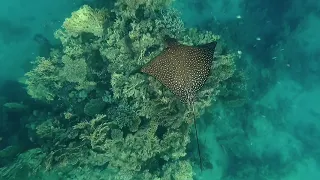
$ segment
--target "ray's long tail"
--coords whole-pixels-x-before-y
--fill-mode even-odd
[[[199,142],[198,136],[197,125],[195,118],[196,120],[196,118],[194,106],[194,103],[189,104],[191,105],[192,109],[193,119],[195,130],[197,142],[198,154],[200,163],[200,167],[201,171],[203,171],[203,167],[202,162],[201,152]]]

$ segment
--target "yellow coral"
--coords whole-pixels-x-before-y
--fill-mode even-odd
[[[67,81],[71,82],[80,83],[80,84],[86,80],[86,77],[88,69],[85,59],[83,58],[75,60],[72,59],[68,56],[64,55],[62,58],[62,62],[64,63],[64,66],[61,72],[60,71],[60,75],[64,77]]]
[[[28,94],[33,98],[41,100],[50,101],[54,99],[55,95],[54,91],[60,88],[60,86],[58,82],[57,82],[59,78],[58,75],[58,71],[56,65],[56,61],[53,57],[53,59],[46,59],[42,57],[38,57],[34,64],[38,65],[32,70],[30,72],[26,73],[27,81],[26,79],[27,90]]]
[[[66,18],[63,24],[63,26],[68,33],[73,36],[77,37],[79,34],[84,33],[91,33],[99,37],[103,36],[104,30],[104,26],[107,18],[107,14],[105,9],[97,10],[99,9],[94,9],[87,5],[83,5],[78,11],[73,12],[71,17],[70,18]]]

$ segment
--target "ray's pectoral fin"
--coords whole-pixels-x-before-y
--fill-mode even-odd
[[[134,75],[138,73],[140,74],[144,72],[141,71],[144,66],[145,65],[141,65],[137,67],[129,73],[129,76]]]
[[[178,43],[177,39],[173,38],[169,37],[171,36],[165,35],[163,39],[164,39],[165,45],[168,47],[176,46],[179,45],[179,41]]]
[[[214,52],[217,44],[217,41],[215,41],[205,44],[199,45],[196,47],[206,49]]]

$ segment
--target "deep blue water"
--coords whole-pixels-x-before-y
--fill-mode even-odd
[[[216,180],[315,180],[320,178],[320,35],[320,2],[316,0],[284,0],[280,1],[272,0],[176,0],[171,6],[181,12],[181,17],[186,27],[218,33],[228,49],[239,57],[236,62],[238,69],[245,73],[248,95],[246,103],[239,107],[226,107],[218,103],[207,109],[209,113],[199,119],[199,138],[208,166],[202,173],[193,158],[194,174],[193,179]],[[54,33],[71,14],[85,4],[99,8],[110,5],[99,0],[69,1],[58,0],[50,2],[34,0],[29,1],[13,0],[0,3],[0,172],[0,179],[17,179],[105,179],[98,176],[107,171],[105,166],[80,167],[86,170],[80,170],[76,163],[63,173],[54,168],[50,171],[45,171],[45,163],[37,162],[36,157],[50,158],[50,151],[56,146],[67,144],[61,136],[69,130],[50,132],[61,138],[53,143],[46,139],[37,138],[35,130],[40,123],[40,117],[51,117],[53,112],[66,112],[74,107],[66,107],[35,100],[28,94],[24,83],[24,74],[36,67],[29,63],[35,60],[37,56],[48,56],[48,46],[60,48],[59,40],[54,38]],[[59,123],[59,126],[67,129],[72,127],[72,122]],[[86,98],[96,97],[98,93],[86,94]],[[196,150],[185,157],[190,159],[190,154],[197,157]],[[18,106],[7,110],[11,102]],[[65,102],[72,94],[65,93]],[[191,146],[195,146],[195,139],[191,138]],[[40,168],[40,173],[33,173],[36,168]],[[175,173],[169,179],[178,179]],[[52,118],[48,121],[54,124],[56,119]],[[65,158],[70,161],[74,156]],[[30,117],[37,117],[39,122]],[[56,160],[58,165],[63,161]],[[97,59],[94,63],[100,63]]]

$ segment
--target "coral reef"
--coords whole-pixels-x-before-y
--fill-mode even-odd
[[[13,163],[9,166],[4,168],[0,168],[0,178],[3,179],[8,179],[10,180],[19,179],[22,177],[34,177],[34,179],[41,179],[37,177],[39,176],[39,171],[37,171],[41,168],[41,164],[44,158],[45,158],[45,154],[40,150],[42,149],[33,149],[29,151],[18,156],[18,157],[15,163]]]
[[[48,156],[45,161],[46,169],[53,169],[63,171],[61,167],[80,165],[85,168],[96,167],[108,167],[108,176],[114,179],[128,180],[133,179],[170,179],[183,180],[192,179],[193,175],[192,161],[186,159],[187,147],[190,141],[190,110],[168,90],[153,78],[134,72],[155,57],[165,47],[162,38],[167,35],[177,39],[181,43],[189,45],[196,45],[218,40],[221,38],[211,32],[201,32],[195,29],[185,28],[183,23],[179,17],[179,13],[169,7],[171,0],[146,1],[142,0],[128,1],[118,0],[112,10],[102,9],[93,9],[86,5],[72,13],[71,17],[66,19],[62,28],[55,33],[55,37],[61,41],[63,49],[52,50],[49,58],[39,57],[35,62],[35,68],[26,74],[27,78],[26,84],[28,92],[33,98],[48,102],[53,106],[53,111],[40,115],[35,112],[31,118],[30,129],[35,135],[35,140],[42,145]],[[210,106],[219,96],[222,89],[236,73],[234,60],[235,56],[218,50],[212,72],[207,83],[199,93],[198,99],[195,103],[196,118],[202,115],[206,107]]]
[[[54,100],[55,97],[57,92],[60,88],[59,81],[59,77],[58,58],[53,55],[52,55],[50,59],[46,59],[42,57],[36,58],[38,59],[34,62],[37,66],[25,75],[29,78],[25,81],[28,86],[27,90],[29,95],[34,98],[36,99],[40,99],[46,101],[50,101]]]
[[[94,9],[87,5],[82,6],[78,11],[73,12],[71,17],[66,19],[64,23],[63,22],[63,27],[67,33],[73,36],[77,36],[82,33],[91,33],[95,35],[100,37],[103,36],[104,32],[104,25],[106,21],[107,17],[107,13],[106,10],[102,9]]]

